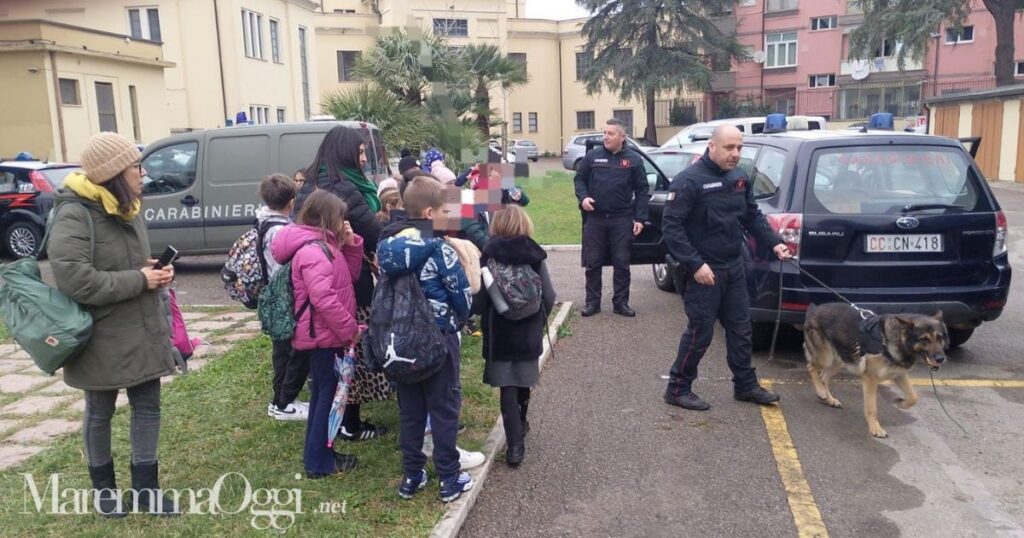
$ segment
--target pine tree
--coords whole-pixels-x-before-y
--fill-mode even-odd
[[[656,142],[655,115],[655,98],[660,93],[668,92],[675,93],[685,88],[704,91],[709,90],[712,77],[712,65],[744,58],[745,54],[733,35],[726,35],[717,27],[713,15],[726,13],[734,6],[736,0],[577,0],[578,4],[590,11],[591,16],[583,26],[582,33],[586,41],[584,53],[594,59],[582,75],[588,94],[600,93],[604,89],[617,93],[621,100],[635,99],[643,101],[646,111],[647,125],[644,137]]]

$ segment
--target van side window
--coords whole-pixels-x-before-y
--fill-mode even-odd
[[[193,141],[181,143],[160,148],[147,156],[142,162],[143,167],[146,171],[146,175],[143,179],[143,194],[166,194],[180,192],[185,190],[192,186],[196,178],[198,143]]]
[[[808,129],[811,130],[820,130],[821,126],[819,122],[815,120],[810,120],[812,121],[808,121]]]
[[[751,133],[754,134],[763,134],[764,128],[764,123],[753,123],[751,126]]]
[[[786,155],[781,151],[775,148],[765,147],[762,150],[756,162],[754,177],[752,186],[754,198],[757,199],[767,198],[774,195],[781,181],[783,168],[785,163]]]

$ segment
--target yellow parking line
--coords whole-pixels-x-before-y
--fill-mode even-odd
[[[1024,388],[1024,380],[1004,379],[935,379],[936,386],[958,387],[981,388]],[[911,384],[917,386],[931,386],[931,380],[927,378],[910,378]],[[771,380],[770,382],[776,384],[805,384],[806,380]],[[856,379],[834,379],[832,383],[840,383],[855,384],[860,382]],[[888,380],[885,384],[892,384]]]
[[[804,476],[797,452],[790,437],[784,415],[779,405],[767,405],[760,407],[776,464],[787,495],[787,500],[800,538],[825,538],[829,536],[812,493]],[[773,386],[770,381],[762,380],[762,384],[769,389]]]

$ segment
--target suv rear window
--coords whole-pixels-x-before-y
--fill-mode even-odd
[[[975,211],[982,198],[978,177],[971,168],[963,152],[956,148],[917,146],[895,146],[877,147],[856,146],[816,151],[812,160],[809,177],[814,179],[808,189],[812,194],[808,198],[815,201],[827,212],[838,214],[895,214],[914,206],[919,210],[938,212],[951,211]]]
[[[55,190],[63,188],[65,180],[69,174],[79,168],[75,167],[64,167],[62,168],[51,168],[41,169],[40,171],[53,186]]]

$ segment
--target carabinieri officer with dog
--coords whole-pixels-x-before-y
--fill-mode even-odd
[[[708,410],[710,405],[691,391],[697,376],[697,367],[712,340],[714,323],[717,318],[726,331],[727,363],[733,374],[734,396],[737,400],[768,404],[778,401],[778,396],[760,386],[751,363],[752,330],[743,256],[745,228],[761,245],[769,246],[779,259],[789,259],[792,254],[773,230],[755,202],[747,173],[737,167],[743,145],[742,134],[735,126],[723,125],[714,131],[707,150],[700,160],[678,174],[672,181],[663,215],[663,235],[670,254],[680,264],[679,271],[685,271],[684,309],[689,321],[681,340],[664,398],[667,403],[688,409],[700,411]]]

